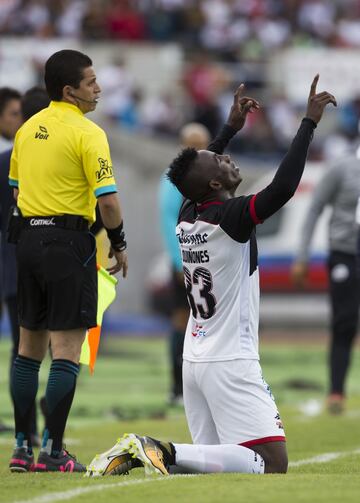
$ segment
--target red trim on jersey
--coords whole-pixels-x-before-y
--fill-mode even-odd
[[[259,438],[261,439],[256,439],[244,442],[238,445],[240,445],[246,447],[250,447],[254,445],[262,444],[271,442],[284,441],[286,442],[286,437],[284,436],[268,436],[270,437]]]
[[[221,201],[211,201],[206,203],[198,205],[197,204],[197,209],[201,211],[213,205],[222,205],[225,203]]]
[[[250,214],[251,218],[256,225],[259,224],[261,224],[263,221],[259,219],[256,213],[255,206],[255,200],[257,195],[256,194],[251,198],[250,202],[249,211],[250,209]]]

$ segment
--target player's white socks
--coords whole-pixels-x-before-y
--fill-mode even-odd
[[[176,466],[180,467],[188,473],[206,473],[223,472],[263,474],[265,469],[264,459],[252,450],[242,446],[229,444],[215,445],[174,444],[176,452]]]

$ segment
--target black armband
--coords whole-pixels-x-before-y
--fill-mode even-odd
[[[302,119],[302,123],[304,121],[309,123],[313,128],[313,129],[317,128],[317,123],[310,118],[309,117],[305,117]]]
[[[121,224],[117,227],[113,229],[109,229],[105,228],[107,233],[108,238],[114,251],[120,252],[124,251],[127,247],[127,243],[125,239],[125,234],[123,228],[123,222],[121,222]]]

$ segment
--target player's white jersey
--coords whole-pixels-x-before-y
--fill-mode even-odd
[[[185,360],[197,362],[222,361],[242,358],[247,359],[259,359],[258,347],[259,297],[259,279],[257,265],[257,250],[254,228],[257,221],[254,211],[254,196],[234,198],[223,202],[213,202],[200,206],[186,201],[181,209],[176,231],[181,251],[187,296],[191,309],[185,339],[183,356]]]

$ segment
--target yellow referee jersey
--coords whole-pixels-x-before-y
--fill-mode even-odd
[[[11,161],[9,177],[10,186],[19,188],[18,205],[24,217],[68,214],[81,215],[92,223],[95,218],[96,198],[104,194],[117,192],[107,138],[105,132],[88,118],[73,104],[52,101],[49,106],[32,117],[20,128],[16,136]]]

